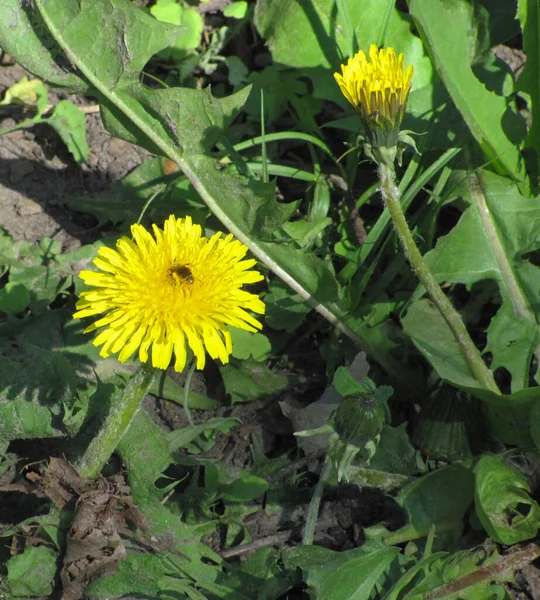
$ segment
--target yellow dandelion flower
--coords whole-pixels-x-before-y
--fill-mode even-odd
[[[371,45],[368,60],[364,52],[360,51],[353,57],[349,59],[346,65],[341,66],[342,73],[334,73],[334,77],[345,97],[367,122],[372,118],[389,120],[393,125],[399,125],[402,119],[411,87],[413,68],[411,64],[404,70],[404,54],[397,56],[393,48],[379,49],[375,45]]]
[[[243,260],[248,248],[240,242],[218,232],[209,239],[203,236],[201,228],[188,217],[180,220],[170,215],[162,230],[154,225],[152,234],[139,224],[131,227],[133,239],[123,237],[118,241],[116,250],[105,247],[100,248],[94,263],[101,271],[81,271],[80,276],[86,284],[97,289],[81,293],[74,318],[83,318],[106,313],[86,329],[84,333],[101,329],[93,343],[101,348],[100,355],[104,357],[119,353],[118,359],[124,363],[137,349],[140,362],[148,363],[150,346],[152,366],[166,370],[175,354],[175,371],[183,371],[187,358],[187,345],[192,349],[198,370],[204,368],[206,352],[214,359],[218,358],[226,364],[233,349],[228,325],[250,331],[261,329],[261,325],[248,311],[263,315],[265,308],[258,296],[242,289],[243,285],[261,281],[264,277],[252,268],[257,262],[252,259]]]

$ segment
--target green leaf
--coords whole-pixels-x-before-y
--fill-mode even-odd
[[[540,217],[540,207],[537,199],[524,198],[513,183],[507,179],[482,170],[469,180],[467,199],[470,204],[452,231],[438,240],[435,249],[425,255],[426,263],[439,282],[463,283],[469,287],[473,284],[486,279],[495,280],[499,288],[503,301],[501,309],[492,321],[488,331],[488,342],[486,350],[493,354],[492,370],[505,367],[512,375],[512,392],[528,387],[531,360],[540,340],[540,331],[536,317],[537,299],[540,295],[540,269],[530,262],[526,255],[540,248],[535,223]],[[459,364],[460,372],[465,373],[461,358],[449,350],[445,353],[449,359],[448,367]],[[410,324],[407,329],[414,336],[433,337],[427,327],[424,332],[413,332]],[[444,368],[448,376],[448,369],[439,363],[437,370]],[[441,348],[441,359],[445,351]],[[449,380],[456,384],[456,378]]]
[[[174,43],[169,46],[166,50],[160,52],[160,56],[164,58],[182,59],[188,50],[195,49],[200,43],[204,24],[201,14],[194,9],[188,6],[184,6],[174,0],[157,0],[155,4],[150,7],[150,13],[160,21],[181,26],[179,29],[179,36]]]
[[[1,348],[0,365],[0,442],[19,439],[55,437],[67,435],[67,431],[61,422],[65,407],[71,407],[75,401],[77,380],[70,364],[60,353],[42,349],[27,343],[20,343],[16,352],[11,344],[4,343]]]
[[[501,457],[483,456],[475,467],[476,482],[475,501],[476,512],[483,526],[489,535],[495,542],[510,545],[535,537],[540,525],[540,507],[536,501],[530,497],[530,489],[525,477],[516,470],[502,463]]]
[[[376,584],[393,561],[400,552],[398,548],[387,548],[373,551],[364,556],[352,557],[327,576],[321,583],[317,590],[317,600],[369,600]]]
[[[12,283],[8,282],[0,291],[0,311],[7,313],[21,313],[27,308],[30,302],[30,293],[27,287],[19,283]]]
[[[248,8],[248,3],[243,0],[237,0],[228,5],[224,7],[223,11],[223,15],[228,18],[242,19],[246,16]]]
[[[413,341],[416,346],[442,379],[473,393],[478,389],[478,383],[471,371],[452,333],[435,305],[429,299],[422,299],[412,304],[409,308],[406,315],[402,320],[402,324],[404,331]]]
[[[268,490],[268,483],[262,478],[252,475],[247,474],[241,476],[229,484],[220,486],[219,493],[224,500],[230,502],[249,502],[262,495]]]
[[[240,364],[236,362],[221,366],[220,371],[223,378],[226,393],[230,395],[232,403],[253,401],[272,394],[287,387],[289,382],[287,377],[278,373],[273,372],[264,364],[253,361],[244,361]]]
[[[133,420],[129,428],[120,442],[117,449],[120,454],[129,474],[129,481],[133,494],[134,499],[142,509],[155,501],[159,502],[164,493],[164,489],[159,489],[154,485],[169,465],[174,462],[170,452],[169,445],[166,432],[150,420],[147,414],[140,411]]]
[[[399,504],[406,510],[408,517],[408,524],[385,537],[385,544],[395,544],[427,536],[434,526],[436,533],[451,533],[457,538],[461,532],[463,518],[474,498],[474,476],[471,470],[461,464],[454,464],[426,475],[403,488],[398,497]]]
[[[54,38],[50,33],[38,11],[29,5],[9,0],[0,0],[0,12],[3,16],[0,26],[0,45],[9,55],[19,57],[28,71],[35,74],[52,85],[73,93],[86,93],[89,88],[88,82],[74,69]]]
[[[473,5],[465,0],[450,2],[443,0],[410,0],[410,10],[425,46],[430,54],[437,71],[452,99],[487,158],[498,172],[523,181],[526,177],[522,160],[516,143],[510,140],[504,126],[508,126],[509,116],[506,99],[489,90],[476,76],[471,67],[471,42],[474,38],[475,25]],[[452,36],[448,37],[448,23],[452,23]],[[464,41],[459,44],[453,43],[457,38]]]
[[[157,376],[149,389],[149,393],[166,400],[172,401],[182,406],[184,405],[184,387],[177,383],[164,371]],[[218,406],[218,402],[200,393],[194,391],[190,389],[188,393],[188,407],[202,410],[215,408]]]
[[[399,548],[386,548],[374,547],[368,542],[363,547],[339,553],[318,546],[299,546],[285,550],[282,555],[283,563],[288,570],[301,568],[304,574],[304,580],[312,591],[317,600],[366,600],[370,598],[374,587],[399,553]]]
[[[215,440],[219,434],[227,434],[240,424],[240,420],[235,418],[221,418],[215,417],[197,425],[191,425],[170,432],[167,435],[170,451],[173,452],[181,448],[187,448],[193,454],[210,451],[214,444]]]
[[[23,553],[9,559],[6,564],[8,575],[9,590],[12,595],[18,597],[48,597],[52,592],[54,588],[57,568],[57,555],[53,550],[45,546],[27,546]]]
[[[57,104],[51,117],[43,120],[42,122],[50,124],[57,132],[64,142],[73,156],[76,162],[80,164],[84,163],[88,157],[89,150],[86,135],[86,117],[84,112],[78,107],[68,100],[62,100]]]
[[[171,214],[189,215],[197,223],[203,225],[209,212],[189,181],[178,172],[168,174],[165,169],[175,165],[160,156],[149,160],[134,169],[120,181],[114,182],[104,191],[96,195],[70,196],[66,200],[72,209],[94,215],[100,223],[108,221],[130,224],[136,222],[147,202],[154,198],[147,208],[144,222],[159,222],[164,220]]]
[[[523,39],[523,49],[526,55],[527,59],[518,80],[518,86],[520,90],[526,92],[530,97],[531,103],[532,121],[527,137],[524,142],[525,146],[533,148],[536,152],[537,165],[540,165],[540,79],[537,75],[540,71],[540,12],[538,4],[535,0],[518,0],[517,16],[521,24]]]
[[[358,381],[350,372],[349,368],[342,366],[337,369],[333,378],[333,384],[339,393],[344,397],[357,394],[373,393],[375,391],[376,387],[372,380],[366,377],[362,381]]]
[[[258,362],[261,362],[267,359],[271,351],[271,346],[270,342],[266,336],[260,333],[252,333],[238,328],[230,327],[233,349],[232,355],[236,358],[240,360],[252,358]]]
[[[371,459],[369,464],[370,468],[375,470],[397,474],[407,475],[411,475],[417,472],[417,468],[415,458],[415,450],[410,441],[406,431],[407,424],[405,423],[395,428],[385,424],[380,435],[380,441],[377,446],[375,456]]]
[[[278,330],[283,330],[290,333],[299,327],[305,317],[312,309],[305,303],[300,295],[294,293],[279,280],[270,284],[270,290],[265,299],[266,308],[265,319],[266,323],[272,328]]]

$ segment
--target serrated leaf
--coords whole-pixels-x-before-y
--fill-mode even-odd
[[[469,205],[452,231],[438,240],[436,247],[425,255],[425,261],[439,282],[463,283],[468,286],[485,279],[495,280],[499,288],[503,301],[500,312],[492,321],[488,331],[488,344],[485,350],[493,353],[493,369],[503,365],[512,374],[512,392],[527,387],[531,360],[540,339],[540,331],[536,317],[536,309],[540,295],[540,269],[526,259],[526,255],[540,248],[536,224],[540,219],[540,208],[537,200],[523,197],[513,182],[489,172],[482,171],[469,180]],[[462,359],[453,352],[446,352],[449,361],[448,366],[453,365],[465,376]],[[423,332],[415,331],[408,325],[408,332],[415,336],[430,337],[429,327]],[[439,364],[437,370],[444,368],[447,379],[449,369]],[[525,337],[520,336],[528,324],[529,330]]]

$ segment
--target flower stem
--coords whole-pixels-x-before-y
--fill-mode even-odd
[[[190,425],[194,425],[194,423],[189,406],[189,394],[191,383],[192,378],[195,370],[197,360],[193,359],[188,371],[185,381],[184,386],[184,392],[183,407],[187,418]]]
[[[461,351],[473,375],[482,387],[499,395],[501,394],[491,372],[486,365],[479,351],[471,339],[460,315],[442,290],[424,261],[409,228],[399,200],[399,191],[395,184],[395,173],[393,167],[381,162],[379,166],[379,176],[381,183],[381,192],[391,217],[396,232],[406,255],[415,273],[452,332]]]
[[[305,545],[312,545],[313,543],[316,525],[318,517],[319,509],[323,494],[325,485],[333,468],[331,460],[327,459],[324,466],[319,479],[316,485],[309,505],[302,539],[302,543]]]
[[[81,477],[90,478],[97,477],[113,453],[137,413],[154,377],[155,368],[142,362],[138,369],[132,376],[119,399],[113,401],[108,413],[97,435],[93,438],[77,466],[78,471]]]

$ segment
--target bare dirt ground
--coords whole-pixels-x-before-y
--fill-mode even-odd
[[[44,124],[0,136],[0,224],[17,240],[23,239],[32,242],[48,237],[61,243],[63,251],[73,250],[82,243],[93,241],[97,233],[91,231],[92,219],[67,209],[65,202],[66,196],[92,194],[106,189],[112,182],[120,179],[150,157],[149,152],[121,140],[113,138],[105,131],[98,112],[91,112],[86,115],[87,135],[90,153],[86,164],[77,165],[60,138],[52,128]],[[10,86],[25,76],[33,77],[17,64],[0,65],[0,96]],[[12,107],[2,106],[0,110],[0,129],[12,127],[23,118],[21,111],[14,111]],[[49,104],[54,105],[60,100],[66,98],[77,104],[82,104],[80,98],[49,91]],[[91,100],[83,100],[85,105],[92,106]]]

